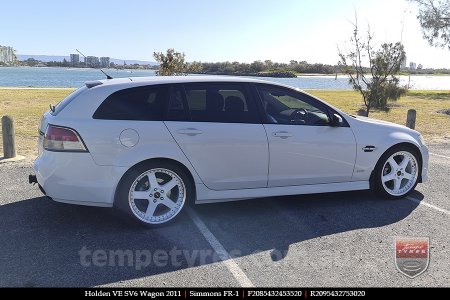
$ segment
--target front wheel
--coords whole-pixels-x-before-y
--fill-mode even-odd
[[[417,151],[410,147],[406,146],[398,146],[387,151],[380,159],[375,169],[374,187],[376,192],[386,198],[395,199],[403,198],[413,191],[417,184],[421,168],[418,157]]]
[[[167,223],[176,217],[181,211],[187,201],[190,201],[193,194],[192,185],[189,178],[181,168],[174,164],[168,163],[161,163],[154,161],[135,167],[126,173],[119,186],[117,196],[115,202],[115,206],[123,213],[145,225],[158,225]]]

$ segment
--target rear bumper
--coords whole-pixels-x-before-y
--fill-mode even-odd
[[[36,180],[45,195],[56,201],[66,203],[83,205],[108,207],[113,206],[115,190],[120,179],[126,171],[126,167],[100,166],[96,165],[89,153],[78,153],[56,152],[43,151],[41,155],[34,161],[34,169],[36,173]]]

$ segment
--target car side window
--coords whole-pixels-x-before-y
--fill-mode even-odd
[[[194,84],[185,84],[184,87],[189,110],[191,117],[191,121],[196,122],[210,122],[233,123],[260,123],[258,113],[256,108],[248,94],[245,85],[230,83],[196,83]]]
[[[171,90],[168,110],[167,115],[165,119],[167,121],[190,121],[190,117],[187,108],[185,104],[184,95],[184,91],[181,85],[174,85]]]
[[[292,124],[316,126],[328,126],[330,123],[330,119],[325,106],[307,95],[284,88],[267,85],[257,85],[257,87],[263,106],[265,112],[270,123],[281,124]]]
[[[160,85],[145,86],[129,88],[117,91],[113,93],[105,99],[95,112],[93,116],[94,119],[119,120],[137,120],[146,121],[163,120],[164,115],[168,100],[168,86]]]

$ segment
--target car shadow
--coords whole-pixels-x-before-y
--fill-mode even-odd
[[[401,221],[408,216],[420,204],[407,199],[389,200],[378,197],[369,191],[330,193],[266,198],[232,203],[224,203],[212,204],[207,207],[199,206],[196,210],[212,232],[217,236],[226,247],[228,251],[233,251],[241,256],[250,255],[256,252],[271,249],[271,257],[274,262],[284,258],[288,253],[291,244],[319,237],[360,229],[381,227]],[[410,195],[421,202],[425,196],[419,192],[415,191]],[[247,241],[244,245],[241,241]]]
[[[112,209],[68,205],[54,202],[45,197],[37,197],[0,206],[0,286],[92,286],[108,284],[215,263],[218,259],[187,213],[182,213],[173,223],[157,228],[145,228],[118,217]],[[359,229],[380,227],[400,221],[409,215],[420,204],[407,200],[388,201],[378,198],[367,192],[356,192],[268,198],[228,203],[197,205],[193,210],[233,256],[245,256],[260,251],[272,250],[274,261],[282,259],[289,249],[289,245],[318,237]],[[416,191],[414,197],[422,201],[423,195]]]

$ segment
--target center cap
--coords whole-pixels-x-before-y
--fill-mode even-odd
[[[397,176],[401,176],[401,172],[399,170],[397,173]]]
[[[159,192],[155,192],[154,194],[154,198],[160,198],[160,193]]]

